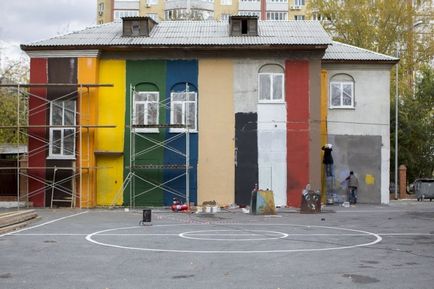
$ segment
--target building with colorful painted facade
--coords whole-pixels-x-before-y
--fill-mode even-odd
[[[323,192],[326,180],[322,167],[322,146],[327,143],[333,144],[334,167],[333,194],[345,195],[345,189],[341,183],[351,169],[360,179],[359,201],[367,203],[389,203],[389,93],[390,69],[399,59],[333,41],[317,21],[258,21],[257,17],[235,16],[228,21],[165,21],[158,23],[147,17],[125,17],[122,23],[109,23],[43,41],[21,45],[31,59],[30,82],[42,85],[31,88],[29,122],[29,196],[35,206],[49,206],[49,202],[70,194],[80,207],[124,205],[137,206],[158,206],[171,204],[173,197],[198,204],[213,200],[221,204],[249,204],[252,189],[257,185],[261,189],[272,189],[277,206],[300,206],[301,192],[308,185]]]

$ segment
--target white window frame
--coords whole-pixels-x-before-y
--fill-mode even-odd
[[[149,111],[148,109],[150,104],[153,104],[157,106],[157,111],[156,115],[155,124],[158,125],[159,123],[159,91],[135,91],[133,95],[133,124],[142,125],[148,125],[148,119]],[[158,133],[160,129],[156,128],[134,128],[134,132],[141,133]],[[151,95],[155,95],[157,100],[136,100],[136,94]],[[138,113],[136,109],[137,104],[143,106],[143,120],[138,121]]]
[[[294,0],[294,5],[299,6],[304,6],[305,4],[305,0]]]
[[[62,127],[50,127],[49,132],[49,154],[48,159],[75,159],[76,157],[75,152],[76,154],[76,106],[77,104],[75,100],[65,100],[63,101],[52,101],[50,104],[50,126],[56,125]],[[74,103],[73,118],[73,126],[69,126],[65,125],[65,104],[67,101],[71,101]],[[73,129],[73,143],[72,154],[65,154],[65,143],[64,145],[65,137],[65,131]],[[62,117],[61,124],[53,124],[53,113],[54,112],[53,107],[55,105],[62,108],[61,119]],[[53,150],[55,146],[53,143],[53,138],[56,131],[60,131],[60,153],[54,153]]]
[[[345,109],[352,109],[355,107],[354,92],[354,82],[350,81],[331,81],[329,87],[329,107],[332,109],[338,109],[342,108]],[[343,89],[344,85],[350,85],[351,87],[351,104],[349,105],[344,105],[343,102],[344,91]],[[338,105],[334,105],[333,102],[333,86],[335,85],[339,86],[340,92],[340,104]]]
[[[285,82],[284,73],[259,73],[258,76],[258,102],[261,103],[284,103],[285,101]],[[261,94],[261,85],[260,78],[264,75],[268,75],[270,78],[270,99],[261,99],[260,92]],[[281,76],[282,80],[281,96],[283,96],[279,99],[271,99],[273,96],[274,91],[273,90],[274,76]]]
[[[232,5],[232,0],[220,0],[220,4],[223,6],[228,6]]]
[[[288,13],[284,11],[269,11],[265,14],[267,15],[267,20],[285,21],[288,20]]]
[[[139,16],[139,10],[114,10],[113,13],[113,18],[115,22],[120,22],[122,18],[122,17],[126,17]]]
[[[197,92],[193,91],[185,92],[186,91],[182,91],[180,92],[171,92],[170,119],[170,123],[173,124],[179,124],[174,122],[174,115],[175,111],[174,109],[175,105],[180,104],[182,107],[182,122],[181,124],[185,125],[186,121],[187,104],[195,103],[194,104],[194,111],[195,109],[194,116],[194,124],[192,128],[189,128],[189,132],[197,133],[197,118],[198,114],[197,107]],[[187,100],[184,96],[184,100],[174,100],[175,93],[176,94],[187,94],[187,93],[194,96],[194,100]],[[181,132],[186,132],[186,128],[172,128],[171,127],[170,132],[176,133]]]

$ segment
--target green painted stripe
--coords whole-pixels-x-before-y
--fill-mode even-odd
[[[160,103],[164,103],[166,87],[165,88],[166,68],[166,61],[154,60],[147,60],[143,61],[127,61],[126,66],[126,124],[130,124],[130,85],[135,86],[137,91],[155,91],[157,86],[160,93]],[[134,186],[129,185],[124,192],[124,205],[130,205],[130,186],[134,188],[135,196],[133,204],[136,206],[158,206],[163,205],[163,191],[158,188],[152,189],[151,185],[140,179],[143,178],[152,182],[159,184],[163,183],[163,175],[162,171],[156,170],[134,170],[138,177],[133,178],[135,179]],[[164,160],[164,152],[163,148],[159,147],[149,152],[136,157],[135,162],[136,165],[150,164],[163,164]],[[133,134],[135,143],[136,154],[142,150],[154,146],[151,142]],[[130,130],[128,126],[125,131],[125,168],[130,166]],[[164,140],[164,130],[160,130],[162,133],[143,133],[140,135],[150,138],[155,141],[160,142]],[[160,123],[165,123],[166,115],[166,111],[163,106],[160,106],[159,117]],[[124,172],[124,180],[129,172],[128,167]]]

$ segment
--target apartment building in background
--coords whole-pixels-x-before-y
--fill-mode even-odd
[[[123,17],[130,16],[148,16],[156,21],[189,19],[194,20],[205,20],[209,19],[220,20],[228,20],[230,15],[242,15],[257,16],[263,20],[303,20],[308,19],[307,6],[309,0],[269,0],[265,1],[261,4],[261,0],[97,0],[97,24],[101,24],[109,22],[118,21]]]

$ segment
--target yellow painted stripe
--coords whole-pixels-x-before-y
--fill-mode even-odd
[[[80,207],[85,208],[95,207],[96,203],[96,197],[95,190],[96,186],[95,177],[95,167],[96,165],[95,156],[93,152],[95,143],[95,128],[89,129],[81,129],[79,151],[79,156],[81,171],[81,178],[77,187],[80,187]],[[96,105],[98,94],[98,88],[79,88],[80,93],[79,122],[82,125],[92,125],[96,124]],[[78,83],[98,83],[98,72],[99,60],[96,58],[78,58]]]
[[[233,99],[233,65],[232,61],[219,59],[219,60],[208,59],[199,61],[199,137],[198,144],[199,148],[198,155],[198,203],[200,204],[204,201],[208,201],[215,200],[221,205],[234,203],[234,188],[235,178],[234,157],[235,143],[234,145],[235,125],[235,119]]]
[[[322,69],[321,72],[321,129],[321,144],[322,146],[326,144],[328,139],[327,124],[328,99],[328,74],[326,70]],[[325,176],[324,167],[321,162],[321,180],[322,194],[321,198],[323,203],[326,203],[326,183]]]
[[[100,63],[99,77],[100,83],[106,83],[113,84],[115,87],[105,87],[99,88],[98,103],[97,102],[98,110],[97,123],[100,125],[116,125],[116,128],[101,128],[96,131],[96,137],[95,150],[97,153],[97,182],[96,199],[97,205],[121,205],[123,202],[122,192],[123,174],[123,152],[124,142],[125,120],[126,64],[124,60],[101,60]]]

